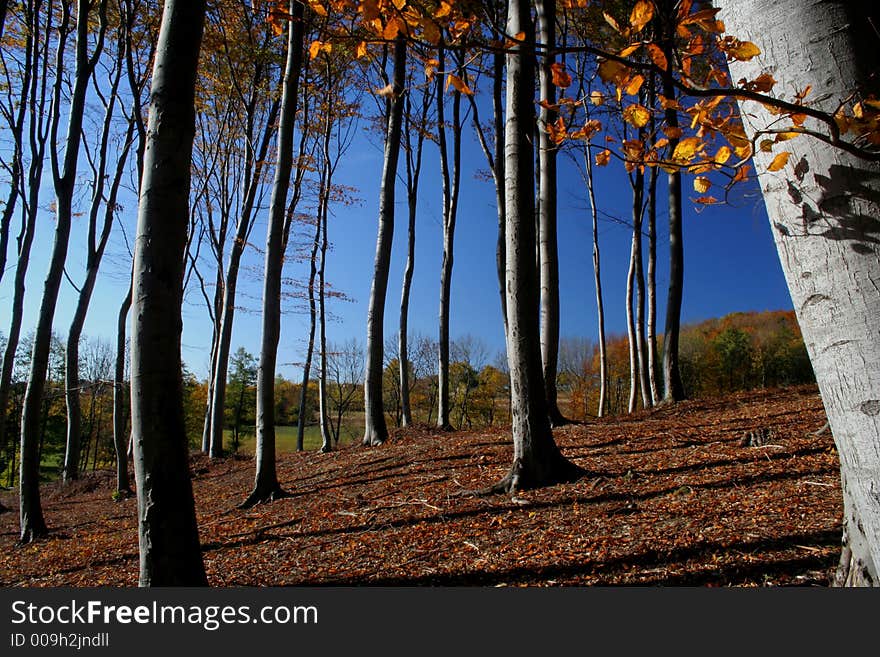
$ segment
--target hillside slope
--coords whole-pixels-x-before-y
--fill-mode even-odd
[[[425,429],[400,433],[380,448],[347,447],[331,454],[289,454],[279,458],[279,480],[293,497],[245,511],[235,508],[252,485],[252,460],[234,457],[212,463],[200,455],[191,459],[199,523],[209,581],[213,585],[701,585],[827,585],[838,555],[842,509],[837,456],[829,433],[813,434],[826,420],[815,386],[742,393],[721,400],[700,400],[557,430],[554,435],[565,453],[590,473],[577,483],[527,492],[514,498],[462,495],[500,479],[509,465],[511,449],[504,431],[440,434]],[[55,485],[44,488],[45,513],[52,532],[49,539],[17,549],[17,514],[0,514],[0,586],[136,586],[137,579],[136,502],[132,499],[113,503],[111,473],[95,473],[65,490]],[[18,508],[13,493],[0,493],[6,506]],[[748,431],[765,445],[743,446]]]

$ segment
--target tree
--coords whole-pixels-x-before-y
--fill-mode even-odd
[[[257,378],[257,367],[255,358],[243,347],[239,347],[230,360],[231,370],[228,383],[228,393],[226,397],[226,411],[229,418],[228,423],[232,431],[232,451],[238,451],[242,426],[253,421],[253,415],[255,408],[253,393]]]
[[[531,140],[534,124],[534,90],[535,86],[534,33],[528,3],[524,0],[511,0],[508,4],[507,33],[514,36],[524,32],[524,39],[511,47],[506,54],[507,76],[505,146],[506,276],[508,331],[508,360],[511,382],[512,428],[514,449],[512,469],[491,491],[510,491],[578,478],[582,471],[563,456],[553,440],[544,394],[538,322],[535,310],[540,300],[534,259],[536,243],[533,185],[534,181],[534,155]]]
[[[366,361],[364,382],[365,430],[363,445],[378,445],[386,440],[388,433],[384,415],[384,405],[382,400],[384,331],[384,311],[390,263],[394,224],[395,186],[403,120],[404,96],[404,87],[406,76],[406,38],[402,35],[395,37],[393,60],[393,81],[391,85],[385,137],[384,160],[380,187],[379,220],[374,269],[367,316]]]
[[[304,29],[302,4],[296,0],[291,0],[289,8],[288,42],[278,132],[277,161],[271,196],[266,243],[263,288],[261,346],[257,382],[256,431],[256,468],[254,488],[242,504],[244,508],[286,496],[277,479],[275,447],[274,389],[278,342],[280,337],[280,304],[287,203],[293,160],[293,135],[298,96],[300,70],[302,66]]]
[[[107,23],[106,0],[98,3],[99,31],[93,52],[89,54],[89,15],[93,5],[89,0],[78,0],[75,27],[75,67],[68,111],[67,135],[62,141],[58,133],[61,121],[61,106],[64,94],[62,69],[64,65],[64,51],[71,28],[70,4],[63,2],[55,81],[53,86],[50,137],[50,160],[56,200],[56,223],[52,251],[41,300],[21,421],[20,506],[21,543],[27,543],[47,532],[39,498],[39,472],[38,450],[40,419],[50,348],[53,321],[68,249],[73,211],[73,202],[88,84],[102,51]],[[60,156],[58,148],[63,142],[64,154]],[[40,185],[39,181],[32,180],[30,185]]]
[[[780,260],[817,379],[840,458],[844,508],[843,549],[835,584],[880,586],[880,508],[877,498],[880,464],[880,326],[880,244],[875,236],[880,212],[880,166],[877,161],[858,158],[832,139],[800,137],[785,144],[786,156],[757,149],[754,160]],[[880,65],[880,49],[872,26],[877,24],[877,8],[842,2],[811,4],[790,0],[771,3],[755,0],[735,2],[717,1],[728,30],[740,38],[748,38],[769,56],[781,85],[811,99],[810,107],[841,117],[838,129],[843,135],[851,127],[859,131],[857,120],[848,125],[845,108],[880,96],[875,73]],[[777,119],[764,106],[740,100],[747,135],[754,140]],[[761,70],[758,60],[729,62],[732,79],[753,79]],[[804,121],[804,131],[813,127]]]
[[[189,209],[190,167],[195,126],[194,101],[197,64],[205,13],[205,0],[165,0],[151,85],[151,96],[134,259],[132,322],[132,428],[138,504],[140,569],[140,586],[203,585],[207,583],[199,542],[188,462],[188,444],[184,419],[180,350],[182,287]]]

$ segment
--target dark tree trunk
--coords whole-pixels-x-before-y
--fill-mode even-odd
[[[197,64],[205,14],[205,0],[165,0],[152,79],[150,107],[134,256],[132,324],[132,432],[138,505],[141,586],[202,586],[207,584],[200,548],[188,459],[188,442],[184,418],[180,349],[182,288],[189,216],[190,169],[195,126],[194,103]]]
[[[303,5],[296,0],[291,0],[289,9],[291,16],[278,136],[277,161],[270,204],[270,212],[267,236],[263,292],[262,336],[257,381],[256,430],[256,468],[254,488],[242,506],[247,507],[286,496],[277,479],[275,445],[275,371],[280,328],[281,275],[283,270],[287,198],[293,166],[293,136],[298,97],[299,78],[303,59]]]
[[[679,337],[684,278],[683,233],[682,228],[682,187],[681,172],[677,169],[668,173],[668,200],[670,267],[664,334],[663,378],[664,384],[664,401],[669,402],[684,400],[685,395],[679,369]],[[663,93],[666,98],[674,99],[676,94],[673,79],[672,66],[669,66],[663,77]],[[674,28],[670,19],[668,23],[664,52],[668,62],[673,62],[674,46]],[[676,108],[671,107],[665,111],[666,124],[670,128],[677,128],[679,124]],[[672,153],[678,143],[678,138],[670,138],[668,148]],[[674,13],[671,2],[666,2],[670,15]]]
[[[508,362],[510,370],[512,407],[513,463],[509,473],[491,490],[510,491],[576,479],[582,474],[581,470],[562,456],[553,439],[548,416],[544,391],[537,314],[539,293],[535,260],[536,241],[533,187],[534,181],[534,156],[531,138],[533,133],[535,76],[533,43],[534,35],[528,3],[523,0],[511,0],[508,4],[507,34],[525,33],[525,42],[507,51],[506,168],[506,279],[508,322]]]
[[[125,393],[128,381],[125,376],[126,350],[126,321],[132,302],[132,289],[130,284],[125,298],[119,309],[117,327],[116,353],[114,371],[113,406],[113,431],[117,470],[117,492],[124,495],[131,493],[128,465],[127,447],[129,440],[130,432],[126,431],[128,424],[128,414],[125,407],[129,397]]]
[[[382,394],[384,335],[383,330],[385,301],[387,289],[394,224],[395,185],[401,137],[406,69],[406,40],[402,35],[395,40],[394,50],[392,100],[386,130],[384,160],[380,190],[379,221],[374,270],[368,311],[366,347],[367,351],[364,388],[365,432],[362,441],[364,445],[377,445],[383,443],[388,436]]]

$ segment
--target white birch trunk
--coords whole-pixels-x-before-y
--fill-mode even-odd
[[[879,585],[880,567],[880,244],[876,236],[880,214],[880,167],[810,137],[801,137],[777,146],[772,153],[758,152],[754,159],[780,259],[839,452],[844,503],[844,548],[837,583],[853,585]],[[880,66],[878,42],[863,3],[825,2],[796,0],[727,2],[717,2],[730,34],[758,45],[763,55],[748,62],[731,62],[731,79],[753,78],[766,68],[778,80],[775,91],[789,95],[813,85],[807,101],[817,108],[833,113],[841,101],[856,92],[877,94],[876,72]],[[755,102],[741,102],[748,135],[771,124],[775,118]],[[767,172],[767,166],[777,151],[791,152],[787,166],[778,172]]]

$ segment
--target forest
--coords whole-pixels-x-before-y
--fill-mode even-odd
[[[101,583],[148,586],[302,583],[471,584],[647,583],[877,585],[880,581],[880,239],[880,104],[874,10],[864,3],[668,0],[289,0],[20,0],[1,4],[0,289],[5,300],[0,337],[0,474],[5,584],[82,584],[99,571]],[[761,197],[793,310],[737,311],[685,322],[686,287],[686,254],[707,246],[685,241],[687,219],[718,212],[743,193]],[[291,581],[267,578],[263,551],[232,558],[225,547],[254,544],[290,526],[294,542],[306,534],[356,535],[398,566],[351,560],[349,574],[306,555]],[[570,187],[583,191],[588,238],[578,264],[593,284],[590,325],[564,335],[561,320],[573,284],[562,257]],[[352,274],[370,282],[363,315],[354,328],[335,251],[374,253],[372,269]],[[466,286],[492,290],[493,305],[453,303],[454,278],[474,251],[490,255],[493,271]],[[708,576],[702,562],[677,571],[671,555],[684,554],[651,526],[651,517],[715,548],[696,548],[683,561],[722,556],[721,577]],[[437,253],[431,334],[425,334],[419,281],[425,247]],[[472,179],[481,181],[492,210],[485,241],[463,241],[473,219]],[[536,555],[527,538],[535,526],[552,538],[557,529],[566,567],[552,577],[554,554]],[[376,202],[368,241],[341,220],[365,196]],[[71,519],[60,509],[79,498],[89,554],[70,553]],[[508,523],[512,563],[479,537]],[[457,569],[459,545],[479,553],[484,570]],[[195,325],[206,364],[183,357]],[[352,174],[365,149],[375,150],[382,166]],[[298,322],[296,363],[283,354],[294,315]],[[402,280],[392,279],[393,244],[402,246]],[[504,338],[498,346],[476,330],[488,320]],[[730,500],[746,481],[759,505]],[[113,340],[87,334],[90,320],[112,329]],[[358,338],[332,339],[339,316]],[[85,579],[57,580],[66,559]],[[580,532],[594,543],[579,571]],[[734,545],[749,545],[749,567],[736,563]],[[610,245],[608,224],[625,237],[625,250]],[[737,520],[721,528],[710,517],[733,510]],[[59,307],[71,299],[70,322],[59,322]],[[130,573],[116,578],[113,564],[131,561]],[[759,524],[771,534],[749,544]]]

